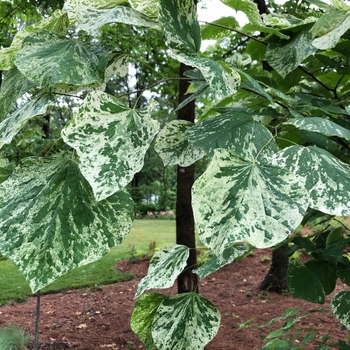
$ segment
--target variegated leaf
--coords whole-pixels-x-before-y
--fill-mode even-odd
[[[237,11],[241,11],[241,12],[245,13],[248,18],[250,23],[254,25],[261,26],[262,22],[257,5],[253,0],[220,0],[221,2]]]
[[[296,118],[283,123],[289,125],[293,125],[297,128],[303,130],[311,131],[312,132],[321,133],[327,136],[335,136],[349,140],[350,140],[350,131],[342,126],[324,118],[316,117],[311,117],[307,118]]]
[[[35,117],[47,115],[50,111],[51,107],[55,105],[55,99],[53,95],[46,94],[39,96],[28,102],[21,108],[3,120],[0,124],[0,150],[4,144],[9,144],[13,138],[27,122],[29,120]]]
[[[277,43],[270,43],[267,48],[266,55],[266,59],[271,66],[284,78],[291,72],[295,69],[309,56],[314,54],[317,50],[314,46],[310,45],[312,40],[309,31],[306,29],[300,32],[299,32],[293,36],[288,40],[281,40]]]
[[[165,0],[160,0],[159,22],[166,37],[167,45],[176,53],[192,56],[194,56],[199,52],[201,44],[201,39],[200,28],[197,17],[197,13],[195,4],[193,0],[175,0],[171,1]]]
[[[0,70],[8,70],[14,67],[14,63],[16,56],[17,52],[21,49],[22,43],[25,37],[38,30],[43,29],[49,30],[55,32],[62,34],[66,34],[69,23],[67,14],[60,10],[56,10],[51,17],[46,18],[39,22],[32,25],[26,26],[22,29],[17,32],[9,48],[4,48],[0,50]]]
[[[232,262],[236,259],[245,255],[248,251],[252,249],[252,247],[248,245],[239,245],[235,246],[231,246],[224,249],[221,256],[216,255],[212,257],[206,261],[198,268],[193,270],[194,274],[195,273],[202,279],[214,272],[218,270],[222,267]]]
[[[321,36],[316,38],[312,41],[312,45],[318,49],[323,50],[335,47],[338,42],[342,36],[350,27],[350,12],[340,13],[336,15],[331,17],[334,24],[336,24],[332,30],[328,31],[330,29],[328,23],[324,23],[324,21],[327,21],[323,16],[317,21],[322,21],[321,26],[326,26],[327,33]]]
[[[328,152],[320,148],[314,147],[304,147],[296,145],[287,148],[281,151],[272,158],[273,164],[284,168],[294,173],[295,177],[305,182],[305,186],[309,193],[309,206],[322,212],[333,215],[346,216],[350,216],[350,167]]]
[[[156,253],[155,253],[150,262],[148,273],[139,283],[135,298],[137,298],[146,290],[154,288],[162,288],[162,289],[171,287],[178,275],[182,272],[186,265],[189,254],[189,248],[183,245],[169,244],[164,247]]]
[[[154,293],[148,293],[141,296],[136,300],[130,323],[132,329],[137,335],[140,339],[147,350],[156,350],[152,336],[152,325],[154,317],[158,308],[161,303],[166,297],[165,295]]]
[[[0,121],[5,117],[8,112],[14,107],[18,99],[23,96],[23,95],[33,84],[27,79],[19,72],[17,68],[13,68],[5,73],[3,80],[1,84],[0,95]]]
[[[331,307],[334,314],[343,325],[348,329],[350,329],[350,293],[349,291],[341,291],[335,295],[331,301]]]
[[[97,56],[90,49],[88,45],[76,39],[71,39],[56,33],[45,30],[41,30],[28,35],[23,41],[22,49],[17,53],[17,57],[15,63],[21,73],[34,83],[41,87],[50,87],[63,84],[82,87],[87,86],[97,86],[104,82],[104,71],[99,71],[99,61]]]
[[[111,9],[117,6],[121,5],[125,5],[126,1],[127,0],[68,0],[64,2],[63,11],[67,12],[69,19],[70,23],[72,24],[76,24],[77,20],[77,12],[81,11],[81,6],[84,6],[88,8],[93,8],[101,10],[102,9]]]
[[[132,8],[139,12],[143,13],[148,16],[153,17],[158,17],[159,9],[159,0],[128,0]]]
[[[219,101],[229,96],[236,94],[236,93],[240,86],[241,80],[240,76],[235,69],[226,63],[221,61],[215,61],[205,58],[194,57],[177,54],[173,52],[169,51],[170,56],[179,61],[185,64],[199,69],[208,83],[210,87],[211,92],[215,100]]]
[[[186,131],[186,136],[194,146],[202,148],[210,155],[218,148],[233,148],[238,156],[252,161],[256,158],[263,159],[263,157],[268,160],[271,156],[279,150],[270,132],[265,126],[260,123],[255,121],[249,112],[242,111],[236,112],[234,109],[233,111],[201,121]]]
[[[289,171],[268,165],[260,165],[256,162],[248,162],[237,157],[233,150],[217,149],[210,164],[204,174],[196,180],[192,190],[192,204],[197,227],[201,241],[220,257],[224,250],[234,243],[247,242],[258,248],[264,248],[273,246],[284,240],[301,222],[309,203],[308,194],[302,182]]]
[[[107,9],[99,9],[92,7],[86,6],[83,2],[77,6],[76,18],[77,16],[77,24],[80,28],[84,30],[90,34],[96,36],[98,33],[99,28],[106,24],[111,23],[124,23],[129,25],[149,27],[155,29],[159,29],[158,23],[154,21],[140,12],[136,11],[130,7],[124,6],[117,6],[113,8]]]
[[[312,35],[312,39],[323,36],[335,29],[338,25],[346,19],[347,15],[347,13],[333,8],[330,8],[330,10],[326,12],[320,17],[318,19],[310,30],[310,34]]]
[[[92,187],[97,200],[102,200],[125,187],[132,179],[135,173],[142,169],[144,162],[144,156],[159,128],[159,123],[151,118],[149,109],[131,109],[123,105],[114,97],[100,91],[95,91],[88,94],[72,121],[70,121],[62,131],[62,137],[64,141],[76,150],[80,158],[80,169]]]
[[[188,293],[180,294],[166,298],[159,306],[154,317],[152,328],[152,335],[156,347],[160,350],[203,350],[206,344],[212,340],[218,331],[221,317],[219,312],[215,306],[208,300],[198,294],[194,293]]]
[[[156,138],[155,149],[161,157],[165,166],[170,165],[175,165],[177,164],[183,167],[186,167],[194,163],[205,155],[205,151],[198,147],[194,147],[186,138],[185,131],[192,127],[194,123],[182,120],[174,120],[167,124],[159,133]]]
[[[11,259],[24,275],[33,292],[39,290],[70,270],[99,259],[113,247],[121,242],[128,233],[133,219],[133,206],[131,197],[125,192],[119,192],[105,200],[100,202],[96,201],[89,185],[80,172],[78,166],[74,161],[64,160],[55,160],[36,158],[26,158],[7,180],[0,185],[0,253]]]

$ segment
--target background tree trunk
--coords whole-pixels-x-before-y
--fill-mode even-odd
[[[179,276],[177,281],[178,285],[178,293],[191,292],[198,292],[198,276],[192,272],[192,269],[196,267],[197,262],[195,246],[195,227],[191,201],[192,203],[191,191],[194,180],[195,166],[193,165],[186,167],[177,166],[176,221],[176,242],[179,244],[185,245],[190,248],[190,255],[187,261],[187,265],[184,271]],[[194,100],[178,111],[178,119],[194,122],[195,114],[195,103]],[[188,82],[185,80],[180,80],[179,87],[179,104],[188,96],[185,96],[188,86]],[[180,66],[180,77],[184,77],[183,72],[192,68],[182,64]]]
[[[287,275],[289,260],[287,253],[288,245],[286,244],[272,251],[272,259],[270,268],[264,280],[260,283],[259,289],[266,290],[274,292],[281,293],[288,291],[289,289],[287,281]]]

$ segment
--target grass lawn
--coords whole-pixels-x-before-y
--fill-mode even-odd
[[[113,267],[116,262],[123,259],[131,258],[135,255],[147,254],[151,243],[154,242],[157,247],[161,247],[166,244],[175,242],[175,220],[135,220],[130,233],[121,245],[113,249],[106,255],[97,261],[73,270],[58,279],[42,290],[42,293],[46,293],[75,288],[86,287],[92,287],[103,284],[108,284],[133,279],[132,275],[115,271]],[[31,291],[23,276],[16,268],[10,260],[0,261],[0,306],[10,301],[18,301],[25,300],[28,295],[31,295]]]

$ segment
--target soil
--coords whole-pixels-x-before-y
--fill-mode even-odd
[[[340,339],[345,340],[350,332],[342,330],[341,325],[332,314],[329,303],[331,295],[324,305],[313,304],[302,300],[295,299],[290,295],[262,292],[257,288],[267,272],[271,254],[269,250],[259,250],[253,255],[228,265],[200,282],[199,292],[214,303],[221,313],[221,325],[217,336],[206,346],[206,350],[248,350],[260,349],[263,343],[260,338],[276,328],[257,328],[269,320],[282,315],[286,308],[301,308],[303,313],[309,310],[321,309],[325,311],[313,313],[299,322],[296,328],[311,328],[319,331],[313,342],[302,349],[316,349],[320,344],[320,335],[330,335],[332,343]],[[133,280],[112,285],[102,286],[94,290],[90,289],[72,290],[41,296],[40,350],[61,349],[95,350],[100,349],[145,349],[130,328],[129,322],[134,302],[133,297],[140,279],[147,273],[148,259],[141,259],[134,263],[124,261],[117,263],[116,268],[124,271],[128,271],[136,275]],[[8,323],[17,325],[34,334],[35,322],[36,298],[31,296],[24,302],[0,307],[0,328]],[[165,294],[176,294],[176,287],[161,292]],[[337,284],[337,291],[350,288],[341,284]]]

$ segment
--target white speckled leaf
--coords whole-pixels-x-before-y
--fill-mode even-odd
[[[343,12],[334,10],[330,13],[325,15],[318,19],[313,28],[311,29],[314,36],[316,35],[325,34],[320,36],[312,41],[312,45],[317,48],[321,50],[325,50],[333,47],[337,44],[342,35],[350,28],[350,12]],[[315,30],[316,24],[317,26]]]
[[[241,245],[239,246],[232,246],[228,247],[223,251],[221,256],[214,256],[209,259],[202,264],[198,269],[194,269],[193,272],[195,273],[202,279],[214,272],[218,270],[222,267],[232,262],[236,259],[242,256],[248,252],[252,247],[248,245]]]
[[[328,152],[322,149],[315,147],[304,147],[296,145],[287,148],[281,151],[274,156],[272,160],[273,164],[288,169],[298,178],[305,182],[305,186],[309,193],[309,206],[322,212],[333,215],[346,216],[350,216],[350,167]]]
[[[102,200],[125,187],[132,179],[135,173],[142,169],[144,162],[144,156],[159,128],[159,123],[151,118],[149,109],[131,109],[122,104],[113,96],[100,91],[95,91],[88,94],[72,121],[70,121],[62,131],[62,137],[64,141],[76,150],[80,158],[80,168],[83,174],[90,184],[97,200]]]
[[[80,3],[77,7],[76,17],[77,19],[77,25],[82,29],[92,35],[97,35],[99,28],[106,24],[111,23],[124,23],[129,25],[140,26],[148,27],[158,29],[159,27],[158,23],[149,18],[143,14],[129,7],[125,6],[117,6],[113,8],[107,9],[98,9],[93,7],[87,6],[83,3]]]
[[[0,93],[0,120],[2,120],[9,111],[15,106],[18,99],[23,96],[23,95],[33,84],[27,79],[19,72],[17,68],[13,68],[5,73],[1,84]]]
[[[201,44],[201,39],[200,28],[197,17],[197,13],[195,4],[193,0],[160,0],[159,21],[167,40],[167,45],[175,52],[187,55],[194,56],[199,52]]]
[[[218,101],[223,99],[226,97],[236,94],[236,93],[240,86],[241,78],[237,71],[232,67],[224,62],[220,61],[215,61],[205,58],[187,56],[179,54],[176,54],[170,50],[169,54],[175,59],[185,64],[199,69],[208,83],[212,94],[214,99]]]
[[[80,172],[78,166],[74,161],[64,160],[54,160],[38,158],[26,158],[7,180],[0,184],[0,253],[11,259],[24,275],[33,292],[39,290],[70,270],[97,260],[122,241],[129,231],[133,218],[133,205],[132,200],[128,193],[121,191],[101,202],[96,201],[89,185]]]
[[[241,12],[245,13],[248,18],[250,23],[258,26],[262,25],[262,23],[258,8],[256,4],[251,0],[219,0],[223,3],[237,11],[241,11]]]
[[[97,86],[104,82],[104,72],[98,71],[99,61],[96,55],[89,49],[88,45],[76,39],[71,39],[56,33],[45,30],[40,30],[29,35],[24,39],[22,49],[17,53],[17,57],[15,63],[23,75],[36,84],[41,87],[50,87],[60,84],[65,84],[73,86]]]
[[[147,350],[156,350],[152,336],[152,325],[154,317],[158,308],[161,303],[166,297],[165,295],[154,293],[148,293],[139,297],[135,302],[134,310],[133,311],[130,322],[131,328],[137,335],[140,339]]]
[[[17,32],[9,48],[4,48],[0,50],[0,70],[8,70],[14,67],[14,63],[17,53],[21,48],[22,43],[25,37],[36,31],[40,29],[45,29],[59,33],[64,34],[66,33],[69,23],[67,14],[60,10],[56,10],[51,17],[45,19],[32,25],[26,26],[22,29]]]
[[[13,138],[27,122],[29,120],[35,117],[47,115],[50,111],[51,107],[55,105],[55,99],[53,95],[46,94],[37,97],[32,100],[28,102],[15,112],[3,120],[0,124],[0,150],[4,144],[9,144]]]
[[[140,282],[137,290],[134,297],[137,298],[145,291],[154,288],[160,288],[162,289],[171,287],[178,275],[182,272],[186,265],[189,254],[189,248],[185,246],[176,244],[170,244],[165,246],[157,252],[155,253],[150,262],[148,273]]]
[[[159,7],[159,0],[128,0],[132,8],[139,12],[143,13],[148,16],[154,17],[158,17]]]
[[[279,150],[270,132],[265,126],[260,123],[255,121],[251,115],[243,111],[236,112],[234,111],[204,120],[196,124],[186,132],[186,136],[194,146],[202,148],[211,156],[216,148],[234,148],[237,155],[246,159],[253,161],[257,156],[269,159],[271,155],[275,153]]]
[[[348,291],[341,291],[335,295],[331,301],[331,307],[334,314],[343,325],[348,329],[350,329],[350,292]]]
[[[302,182],[289,171],[268,165],[260,165],[255,162],[248,162],[236,157],[233,150],[217,149],[210,164],[204,174],[196,180],[192,190],[192,204],[201,242],[207,246],[220,257],[226,248],[235,243],[242,242],[247,242],[258,248],[264,248],[273,246],[284,240],[301,222],[309,203],[308,194]]]
[[[329,120],[323,118],[317,117],[310,117],[306,118],[296,118],[283,123],[289,125],[294,125],[296,128],[313,132],[321,133],[328,136],[335,136],[349,140],[350,140],[350,131],[347,129]]]
[[[311,35],[307,29],[306,29],[292,36],[290,40],[282,40],[278,43],[270,43],[267,48],[266,55],[266,59],[271,66],[284,78],[291,72],[295,69],[309,56],[314,54],[317,50],[314,46],[311,45]]]
[[[161,157],[165,166],[170,165],[175,165],[177,164],[183,167],[186,167],[194,163],[205,155],[205,151],[199,147],[195,147],[185,138],[185,131],[192,127],[194,123],[182,120],[174,120],[167,124],[159,133],[156,138],[155,149]]]
[[[159,350],[203,350],[206,344],[212,340],[217,333],[220,325],[220,314],[216,307],[208,300],[196,293],[191,292],[177,295],[164,299],[157,309],[153,322],[152,329],[152,334],[155,344]]]

